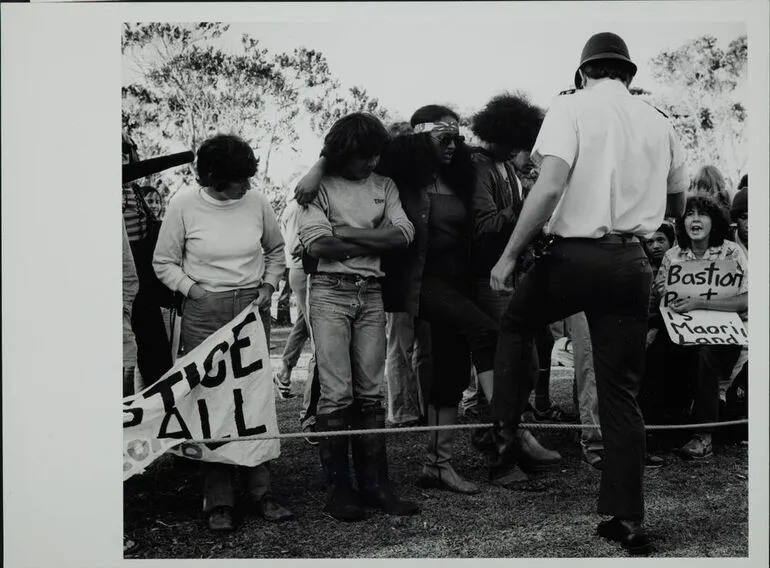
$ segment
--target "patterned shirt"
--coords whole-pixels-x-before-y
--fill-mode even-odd
[[[146,213],[138,200],[136,196],[134,184],[124,184],[122,190],[122,209],[124,221],[129,240],[131,242],[136,242],[145,238],[148,234],[147,219]]]

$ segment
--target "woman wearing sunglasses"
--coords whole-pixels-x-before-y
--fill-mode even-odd
[[[498,325],[472,301],[473,284],[470,268],[471,240],[473,225],[471,204],[474,174],[470,151],[459,132],[459,116],[449,108],[438,105],[428,105],[417,110],[409,121],[414,132],[396,136],[381,157],[377,172],[396,181],[403,208],[416,230],[414,242],[408,249],[383,256],[383,298],[387,312],[405,312],[428,323],[430,327],[432,366],[429,385],[422,385],[429,426],[455,424],[462,393],[469,384],[471,358],[479,374],[485,377],[492,373]],[[460,477],[451,465],[453,432],[449,429],[429,433],[427,454],[419,484],[462,493],[478,493],[478,486]],[[315,194],[324,164],[322,158],[297,186],[297,201],[307,204]],[[401,342],[408,343],[414,338],[401,338]]]

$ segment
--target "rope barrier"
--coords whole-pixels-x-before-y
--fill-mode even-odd
[[[261,435],[232,438],[219,438],[186,440],[186,443],[222,443],[281,439],[304,438],[317,438],[333,436],[347,436],[356,435],[421,433],[442,430],[459,430],[485,428],[493,427],[493,423],[475,423],[471,424],[463,424],[407,427],[396,428],[330,431],[326,432],[295,432],[266,436]],[[645,430],[680,430],[714,428],[749,424],[747,419],[732,421],[670,425],[645,425]],[[555,423],[520,423],[519,427],[527,429],[566,430],[600,429],[600,425],[590,425]]]

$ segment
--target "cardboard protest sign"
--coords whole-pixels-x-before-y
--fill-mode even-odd
[[[187,440],[278,434],[272,376],[264,331],[257,307],[252,305],[192,351],[176,361],[173,367],[153,385],[123,401],[123,468],[124,480],[144,470],[154,459],[169,450],[189,458],[233,464],[252,466],[277,458],[280,453],[279,439],[212,444],[191,443]]]
[[[673,342],[683,345],[712,344],[741,345],[748,345],[747,333],[744,325],[737,313],[706,310],[695,310],[685,313],[677,313],[672,310],[661,305],[661,312],[670,337]]]
[[[684,345],[699,344],[723,344],[746,345],[748,341],[746,329],[737,313],[709,310],[695,310],[680,314],[667,307],[677,298],[697,298],[712,299],[733,297],[739,294],[746,275],[740,265],[734,260],[700,260],[671,263],[665,282],[666,291],[662,298],[660,308],[669,335],[673,342]]]

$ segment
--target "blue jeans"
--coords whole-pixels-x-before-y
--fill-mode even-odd
[[[405,312],[387,313],[387,356],[385,366],[385,373],[388,390],[388,415],[391,422],[398,424],[418,420],[422,414],[423,403],[418,375],[418,371],[420,362],[415,360],[416,325],[420,322],[410,314]],[[420,350],[426,356],[425,350]]]
[[[590,333],[585,313],[580,312],[565,318],[564,323],[565,330],[573,342],[574,366],[580,421],[582,425],[600,425],[598,399]],[[602,438],[600,429],[590,428],[581,431],[581,444],[588,450],[592,451],[603,450]]]
[[[328,274],[321,273],[310,276],[309,308],[320,386],[317,415],[327,415],[348,408],[355,402],[362,407],[380,407],[383,398],[381,391],[383,385],[386,351],[385,318],[380,283],[372,278],[363,279],[350,275]]]
[[[307,309],[307,279],[303,268],[289,268],[288,282],[297,299],[297,305],[300,316],[296,320],[287,340],[282,357],[283,365],[293,369],[296,365],[306,340],[310,338],[309,324],[306,313]],[[308,364],[302,407],[300,414],[300,423],[302,427],[314,424],[319,393],[319,389],[314,350],[311,344],[311,357]]]
[[[180,333],[180,341],[187,354],[241,312],[259,295],[256,287],[223,292],[210,292],[198,300],[185,297]],[[235,480],[236,466],[214,462],[201,462],[201,469],[204,480],[204,491],[203,510],[207,513],[220,506],[234,507],[235,501]],[[248,495],[251,499],[260,500],[270,489],[270,477],[267,462],[253,467],[244,468],[245,480]],[[269,350],[270,338],[270,314],[269,306],[260,310],[260,315],[266,335],[266,342]]]

